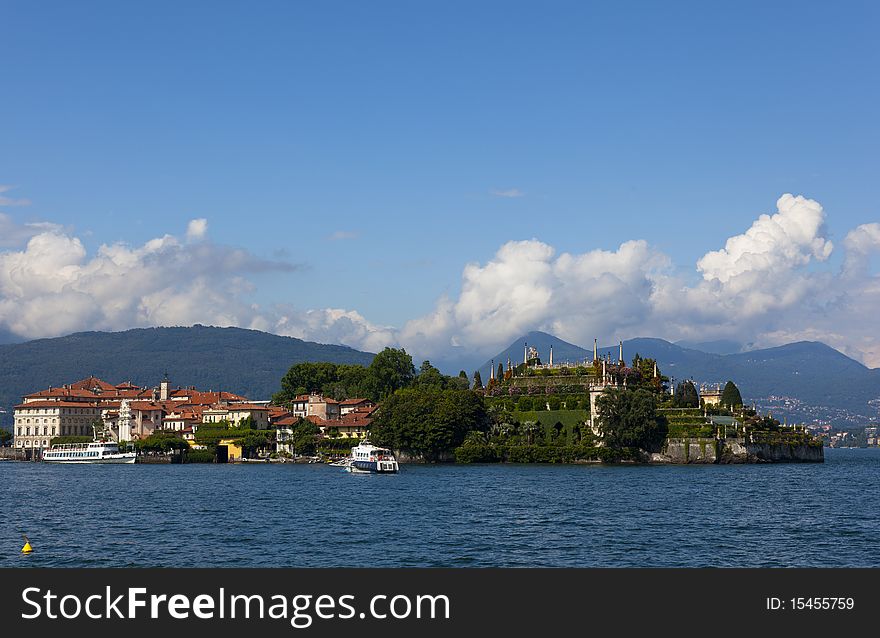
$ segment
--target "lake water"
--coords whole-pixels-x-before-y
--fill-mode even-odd
[[[877,496],[880,450],[826,450],[826,463],[734,466],[405,466],[397,476],[355,475],[324,465],[55,465],[0,461],[0,566],[412,566],[416,567],[499,566],[880,566],[880,503]],[[32,555],[20,555],[21,532],[28,534],[35,549]]]

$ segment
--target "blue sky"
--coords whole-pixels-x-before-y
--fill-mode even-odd
[[[773,213],[783,192],[818,200],[825,210],[823,236],[838,245],[854,227],[878,220],[878,196],[878,4],[872,3],[532,2],[286,2],[62,3],[3,2],[0,6],[0,122],[0,184],[14,186],[0,195],[21,205],[0,205],[0,211],[19,226],[39,221],[59,224],[93,256],[100,245],[123,241],[133,247],[166,233],[182,237],[191,218],[207,218],[211,245],[244,249],[256,257],[298,264],[295,270],[244,273],[250,285],[238,295],[246,303],[355,310],[374,325],[400,327],[433,311],[441,294],[458,300],[466,263],[486,264],[510,240],[538,239],[563,254],[616,249],[629,239],[646,239],[690,286],[701,278],[695,262],[748,228],[761,213]],[[749,324],[718,334],[751,341],[748,331],[778,333],[777,327]],[[835,248],[827,261],[811,260],[806,269],[832,272],[845,257]],[[835,345],[866,353],[856,331]],[[553,326],[554,317],[543,317],[533,328]]]

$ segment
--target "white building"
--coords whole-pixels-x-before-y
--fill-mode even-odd
[[[53,437],[60,436],[90,436],[94,433],[93,426],[100,423],[101,412],[96,403],[81,401],[69,401],[54,400],[50,401],[29,401],[15,407],[14,416],[14,447],[26,449],[39,449],[48,448]]]

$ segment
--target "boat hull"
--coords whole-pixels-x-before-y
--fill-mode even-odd
[[[371,473],[390,474],[399,472],[399,467],[396,461],[375,461],[353,460],[349,466],[349,471],[361,473]]]
[[[101,458],[87,459],[44,459],[44,462],[56,464],[132,464],[136,462],[136,457],[133,453],[132,455],[125,454],[123,455]]]

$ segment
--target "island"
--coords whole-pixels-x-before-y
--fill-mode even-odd
[[[690,379],[674,384],[652,359],[635,354],[627,363],[621,342],[617,357],[600,356],[595,343],[592,360],[555,363],[551,345],[546,364],[537,350],[524,344],[522,362],[492,363],[485,385],[479,371],[448,376],[425,360],[417,370],[410,355],[403,349],[385,348],[368,365],[307,362],[292,365],[280,381],[280,389],[271,399],[253,400],[230,391],[172,386],[167,376],[154,387],[126,382],[113,384],[95,377],[27,394],[15,409],[11,446],[0,448],[0,458],[39,460],[53,445],[86,443],[95,439],[117,443],[121,451],[137,450],[139,462],[219,463],[252,461],[299,462],[333,461],[349,454],[352,447],[367,438],[374,444],[391,448],[402,463],[594,463],[709,464],[824,461],[822,440],[800,425],[789,425],[744,404],[736,383],[699,387]]]

